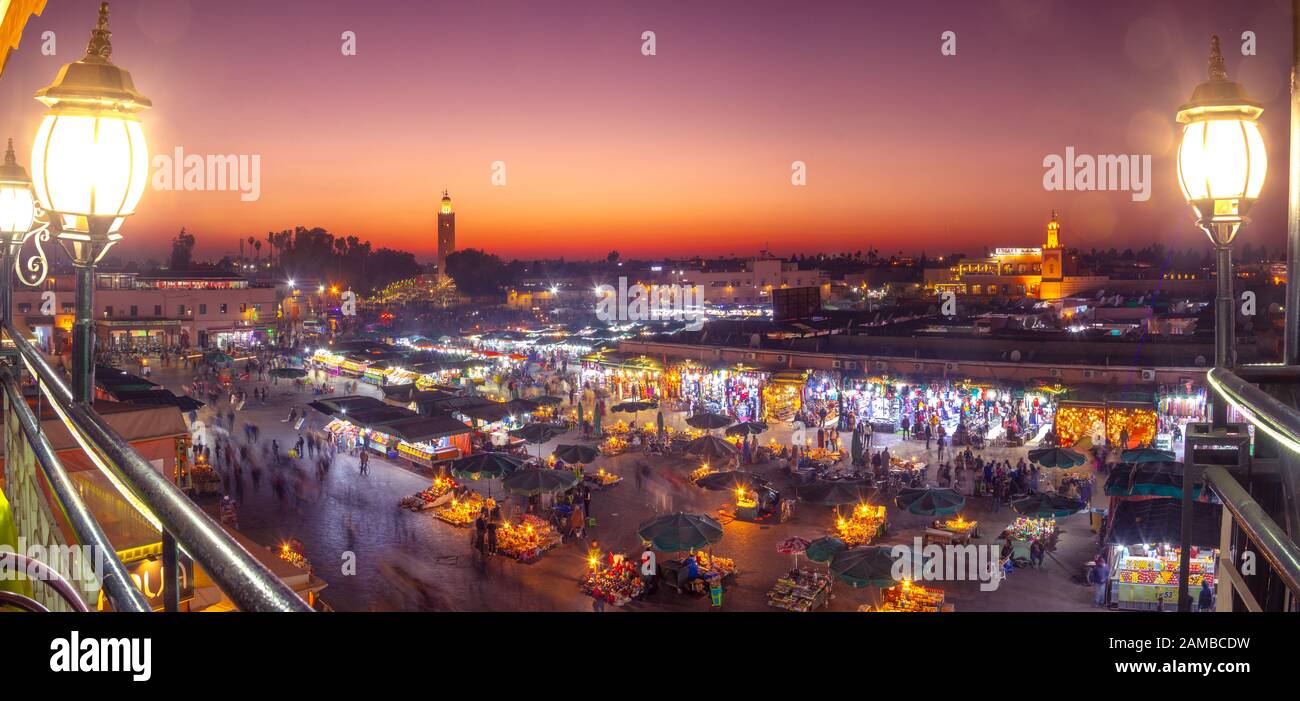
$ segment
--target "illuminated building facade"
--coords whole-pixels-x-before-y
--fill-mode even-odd
[[[980,297],[1026,297],[1044,299],[1059,299],[1105,284],[1109,278],[1102,276],[1079,276],[1075,259],[1062,244],[1060,224],[1054,211],[1047,227],[1046,241],[1042,247],[1022,248],[996,248],[991,256],[979,258],[965,258],[946,268],[930,268],[925,271],[926,287],[935,294],[951,291],[961,295]]]

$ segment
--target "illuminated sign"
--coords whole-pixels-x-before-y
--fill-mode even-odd
[[[1042,252],[1042,248],[997,248],[995,251],[995,257],[1037,256],[1041,256]]]

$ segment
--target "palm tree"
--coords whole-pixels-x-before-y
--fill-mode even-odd
[[[262,247],[262,241],[256,240],[254,244],[254,248],[256,253],[256,258],[260,263],[260,251]]]
[[[255,237],[253,236],[249,236],[248,238],[248,242],[250,249],[251,252],[254,247],[255,241]]]

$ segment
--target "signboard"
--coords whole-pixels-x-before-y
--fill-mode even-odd
[[[815,315],[821,311],[820,287],[807,287],[781,288],[772,290],[773,318],[779,320],[785,320],[807,318]]]

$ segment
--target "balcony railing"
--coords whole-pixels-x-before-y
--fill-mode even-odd
[[[176,485],[172,484],[91,408],[75,401],[65,379],[6,320],[3,337],[12,342],[20,362],[36,380],[42,399],[57,415],[95,466],[120,490],[124,499],[138,505],[162,532],[164,569],[176,562],[176,548],[182,549],[200,566],[239,609],[247,611],[312,611],[307,603],[234,540],[222,527],[193,503]],[[85,542],[113,549],[78,498],[66,472],[39,431],[39,423],[27,408],[12,374],[7,376],[6,391],[17,393],[9,399],[24,427],[24,437],[43,458],[41,462],[53,484],[59,485],[56,495],[61,507],[70,508],[69,519],[79,523],[78,536]],[[105,581],[105,593],[116,608],[140,611],[143,601],[133,586],[128,593],[117,586],[126,574],[118,561]],[[167,608],[173,608],[176,602],[168,601]]]
[[[1300,468],[1300,412],[1280,401],[1234,372],[1223,368],[1212,368],[1207,375],[1208,384],[1218,401],[1224,401],[1255,428],[1255,455],[1276,456],[1281,472],[1283,522],[1291,526],[1290,531],[1276,520],[1268,511],[1226,467],[1206,467],[1203,474],[1206,484],[1221,500],[1231,519],[1225,519],[1225,526],[1236,526],[1253,550],[1258,552],[1267,564],[1269,574],[1284,586],[1290,597],[1275,608],[1295,610],[1300,599],[1300,547],[1293,536],[1300,524],[1294,516],[1300,495],[1294,491],[1300,480],[1294,480],[1294,471]],[[1260,587],[1250,587],[1237,569],[1230,552],[1223,552],[1220,561],[1223,573],[1248,610],[1264,610],[1250,590]],[[1258,380],[1282,380],[1290,383],[1300,380],[1300,368],[1293,366],[1246,366],[1240,372]],[[1224,546],[1233,540],[1231,528],[1224,527]]]

